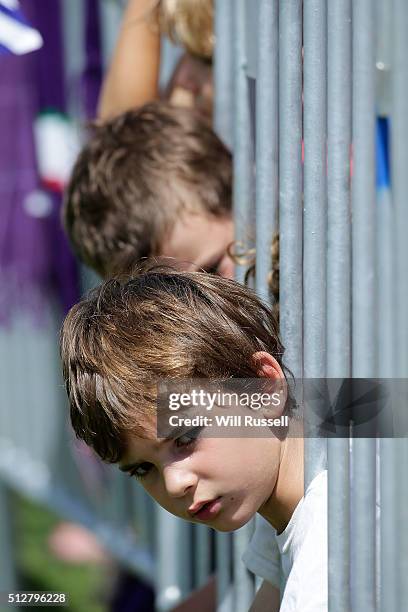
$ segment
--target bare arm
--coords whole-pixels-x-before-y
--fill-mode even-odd
[[[172,612],[214,612],[216,608],[216,584],[214,576],[211,576],[205,585],[191,594],[184,602],[172,609]]]
[[[249,611],[250,612],[278,612],[280,605],[280,593],[278,589],[270,583],[268,581],[264,580],[260,588],[257,593]]]
[[[157,21],[158,11],[158,0],[129,0],[124,16],[112,61],[104,81],[98,107],[98,115],[100,119],[107,119],[119,114],[131,108],[139,106],[158,97],[158,81],[160,61],[160,35]]]

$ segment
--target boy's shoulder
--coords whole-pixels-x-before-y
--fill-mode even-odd
[[[285,591],[281,609],[289,611],[293,609],[289,603],[300,597],[303,602],[314,601],[318,611],[327,609],[327,580],[323,577],[327,576],[327,471],[323,469],[310,484],[295,510],[285,530],[280,535],[265,519],[257,518],[256,528],[252,539],[243,557],[243,561],[250,570]]]

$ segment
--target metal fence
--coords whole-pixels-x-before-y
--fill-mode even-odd
[[[246,245],[256,244],[256,291],[267,299],[272,235],[280,231],[280,324],[289,367],[296,377],[408,377],[408,55],[406,46],[408,27],[408,2],[399,0],[216,0],[214,77],[215,83],[215,128],[233,150],[236,240]],[[18,317],[8,329],[1,330],[0,495],[0,532],[1,558],[0,589],[10,588],[12,581],[12,543],[6,525],[9,486],[90,527],[119,560],[156,585],[158,610],[167,610],[204,582],[214,568],[218,578],[218,610],[225,612],[247,610],[255,594],[254,580],[240,560],[253,528],[250,524],[233,535],[213,535],[204,527],[189,526],[153,506],[146,496],[109,469],[101,470],[85,458],[78,465],[71,447],[61,408],[64,404],[57,371],[56,316],[51,307],[47,323],[38,331]],[[331,612],[380,610],[398,612],[408,607],[408,566],[407,504],[408,440],[329,440],[328,444],[309,438],[306,445],[306,485],[327,460],[329,515],[329,608]],[[379,528],[375,510],[379,501],[381,509]],[[21,371],[36,373],[31,378],[21,377]],[[392,145],[388,153],[387,131]]]
[[[280,245],[280,320],[282,338],[287,350],[287,364],[296,376],[308,378],[363,377],[406,378],[408,373],[407,243],[408,187],[407,158],[408,116],[408,62],[403,33],[407,31],[408,5],[404,2],[360,0],[263,0],[231,3],[218,0],[216,75],[235,72],[235,108],[233,129],[227,122],[232,105],[217,79],[217,127],[228,143],[234,133],[235,178],[237,239],[245,237],[244,220],[251,219],[253,169],[252,148],[255,144],[256,190],[256,290],[265,298],[272,236],[279,227]],[[329,439],[327,451],[329,493],[329,610],[402,610],[408,605],[405,577],[408,549],[403,527],[407,500],[407,439],[379,441],[364,439],[353,440]],[[305,485],[309,483],[325,460],[324,442],[305,439]],[[230,44],[233,27],[235,70],[224,47]],[[252,596],[251,585],[246,581],[247,600]],[[379,521],[376,512],[379,503],[381,510]],[[401,528],[404,532],[402,539],[396,534]],[[387,132],[392,146],[388,151]]]

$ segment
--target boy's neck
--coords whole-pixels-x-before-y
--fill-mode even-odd
[[[296,507],[304,494],[304,446],[302,437],[287,437],[281,444],[280,464],[276,484],[271,495],[259,511],[262,516],[276,529],[278,534],[284,530],[289,522]]]

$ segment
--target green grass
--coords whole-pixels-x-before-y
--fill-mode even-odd
[[[90,564],[72,565],[58,560],[48,551],[47,538],[60,519],[47,510],[25,499],[16,496],[14,501],[15,507],[17,564],[20,577],[20,590],[27,590],[63,592],[68,593],[69,601],[69,606],[58,609],[74,612],[107,612],[106,597],[107,569]],[[49,610],[49,607],[36,607],[35,610]]]

